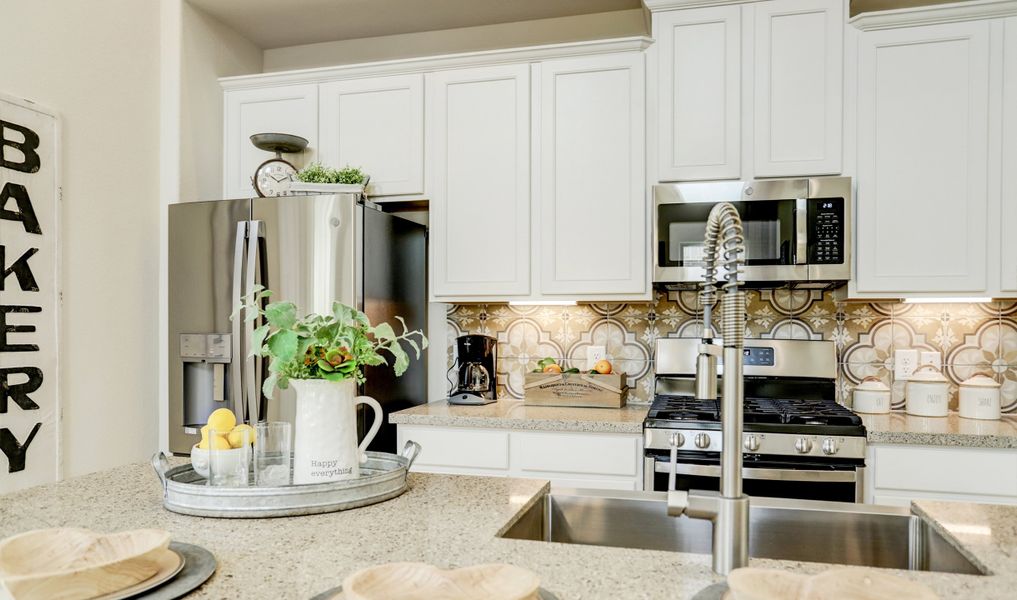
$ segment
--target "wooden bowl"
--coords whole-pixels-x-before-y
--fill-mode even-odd
[[[485,564],[449,570],[445,570],[423,563],[391,563],[361,570],[347,577],[342,584],[347,600],[523,600],[536,599],[540,582],[538,577],[528,570],[505,564]]]
[[[727,581],[733,600],[937,600],[938,596],[925,585],[874,569],[856,567],[852,568],[834,568],[812,576],[801,575],[780,570],[753,568],[742,568],[731,571]]]
[[[160,570],[160,558],[170,545],[170,534],[164,530],[146,529],[103,535],[85,529],[71,528],[57,528],[31,531],[11,537],[0,543],[0,584],[14,600],[82,600],[119,591],[152,577]]]

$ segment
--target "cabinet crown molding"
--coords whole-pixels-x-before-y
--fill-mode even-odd
[[[749,4],[763,0],[643,0],[646,7],[652,12],[675,10],[737,4]]]
[[[461,67],[468,67],[538,61],[549,59],[631,51],[643,51],[654,42],[651,38],[644,36],[627,37],[483,51],[382,61],[308,69],[264,73],[220,78],[220,86],[226,90],[306,83],[317,83],[362,77],[417,73]]]
[[[871,31],[904,27],[929,25],[954,22],[1008,17],[1017,15],[1017,0],[966,0],[952,3],[869,12],[858,14],[849,20],[850,24],[862,31]]]

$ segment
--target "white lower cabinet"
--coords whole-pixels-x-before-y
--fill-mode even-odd
[[[569,432],[554,432],[399,424],[398,429],[398,444],[401,448],[408,439],[420,443],[422,450],[411,470],[423,472],[547,479],[556,487],[573,487],[630,490],[642,490],[642,435],[636,434]]]
[[[913,446],[907,445],[870,445],[867,460],[865,499],[867,503],[887,505],[909,505],[912,500],[924,499],[1005,504],[1017,504],[1017,449]]]

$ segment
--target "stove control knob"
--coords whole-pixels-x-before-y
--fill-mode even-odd
[[[685,444],[685,440],[684,435],[678,432],[672,432],[669,438],[669,442],[670,446],[675,447],[680,447]]]
[[[744,449],[748,451],[753,452],[757,451],[760,447],[760,440],[758,436],[753,434],[749,434],[744,436],[743,445]]]
[[[839,444],[835,439],[831,438],[825,438],[822,443],[821,449],[825,455],[833,455],[837,453],[839,449]]]
[[[695,435],[694,439],[694,443],[697,448],[702,449],[707,449],[710,445],[710,436],[706,433],[700,432]]]
[[[800,454],[807,454],[812,451],[813,444],[811,440],[805,437],[800,437],[796,439],[794,446],[796,451]]]

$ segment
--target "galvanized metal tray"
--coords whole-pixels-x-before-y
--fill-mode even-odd
[[[213,487],[206,485],[206,480],[194,471],[190,463],[170,468],[166,455],[160,452],[153,456],[152,464],[164,487],[164,507],[173,512],[194,516],[220,518],[259,518],[309,515],[346,510],[384,501],[400,495],[407,489],[406,474],[420,451],[420,445],[409,440],[400,455],[367,451],[367,460],[361,467],[361,476],[357,479],[327,483],[270,487],[251,486],[243,487]]]

